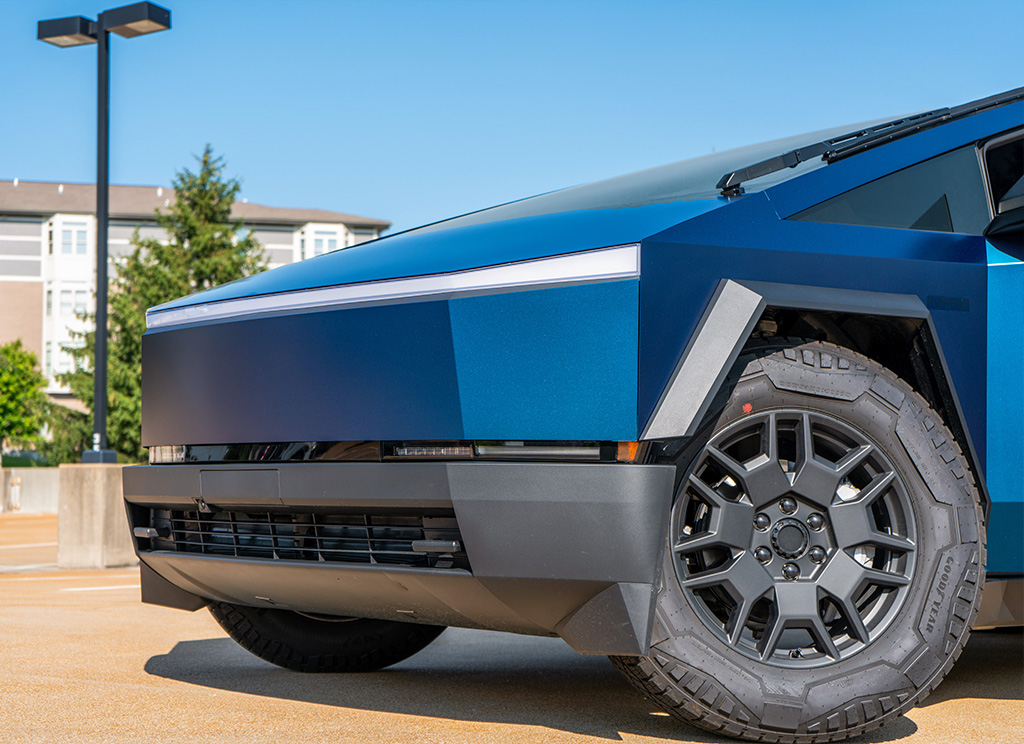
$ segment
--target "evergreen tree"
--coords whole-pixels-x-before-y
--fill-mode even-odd
[[[167,244],[133,233],[131,253],[115,263],[109,295],[108,329],[108,445],[128,461],[144,460],[147,452],[141,445],[141,335],[146,331],[145,312],[147,308],[264,270],[266,265],[262,247],[250,232],[239,239],[244,221],[231,219],[231,209],[241,186],[237,179],[224,179],[224,162],[208,144],[198,159],[198,172],[184,169],[174,177],[175,200],[167,213],[156,212],[156,222],[167,232]],[[94,332],[82,334],[84,345],[74,352],[76,370],[59,377],[92,412],[93,408],[93,386]],[[58,430],[63,422],[54,422],[55,436],[81,436],[77,426]]]
[[[39,442],[39,434],[44,422],[48,401],[44,391],[45,379],[38,368],[38,360],[34,353],[24,348],[20,339],[0,346],[0,450],[4,444],[18,446]]]

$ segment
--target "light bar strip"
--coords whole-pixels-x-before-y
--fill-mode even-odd
[[[327,308],[357,303],[377,302],[440,295],[456,295],[487,290],[545,286],[594,281],[608,281],[639,276],[639,244],[634,244],[459,272],[337,286],[271,295],[235,299],[163,310],[158,305],[147,312],[147,325],[151,330],[200,321],[234,318],[273,312]]]

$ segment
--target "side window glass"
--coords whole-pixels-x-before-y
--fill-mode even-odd
[[[980,235],[990,220],[985,187],[975,146],[971,144],[875,180],[794,215],[790,219],[805,221],[972,234]]]
[[[1024,132],[1018,132],[996,139],[987,144],[984,153],[986,169],[994,214],[1002,214],[1016,208],[1024,207]]]

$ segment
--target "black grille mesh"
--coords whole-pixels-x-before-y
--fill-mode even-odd
[[[220,511],[211,513],[184,510],[152,509],[149,524],[162,536],[148,539],[149,549],[234,557],[434,568],[469,568],[468,560],[461,546],[461,537],[453,511],[434,516],[371,514],[339,514]],[[411,543],[425,541],[459,541],[460,551],[448,554],[415,552]]]

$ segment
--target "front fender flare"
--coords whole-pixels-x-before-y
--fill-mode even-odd
[[[964,415],[943,355],[930,313],[920,298],[914,295],[742,280],[723,279],[719,283],[642,432],[641,441],[691,437],[695,434],[761,317],[770,308],[869,315],[917,321],[923,327],[936,377],[951,403],[947,415],[951,420],[947,422],[959,441],[975,476],[987,519],[989,499]]]

